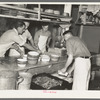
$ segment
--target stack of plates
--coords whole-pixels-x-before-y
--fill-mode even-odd
[[[47,13],[54,14],[54,10],[52,9],[45,9],[46,14]]]

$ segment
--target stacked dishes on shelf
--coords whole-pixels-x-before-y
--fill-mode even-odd
[[[52,9],[45,9],[46,14],[47,13],[54,14],[54,10]]]
[[[35,7],[32,9],[35,11],[39,11],[39,8]],[[40,11],[43,12],[43,8],[41,8]]]
[[[54,10],[54,14],[59,15],[60,15],[60,11],[56,10]]]

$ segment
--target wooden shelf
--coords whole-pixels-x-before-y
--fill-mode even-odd
[[[51,14],[43,12],[36,11],[28,9],[16,7],[16,6],[5,5],[1,4],[0,7],[10,9],[24,12],[29,15],[32,15],[37,14],[37,19],[36,17],[30,18],[26,18],[25,16],[25,19],[23,15],[22,17],[17,16],[2,14],[0,14],[0,17],[11,18],[17,19],[28,20],[37,21],[44,22],[55,23],[64,24],[68,23],[66,24],[70,23],[70,22],[72,18],[71,17],[63,16],[64,15]],[[49,20],[42,20],[42,18],[51,19]],[[65,20],[61,20],[62,19],[64,19],[63,18],[67,20],[63,21]],[[52,20],[52,19],[56,19],[56,20]],[[59,20],[61,21],[57,21],[58,18],[58,20],[61,19]]]

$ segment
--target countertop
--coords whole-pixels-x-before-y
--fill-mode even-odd
[[[45,72],[46,71],[47,72],[51,72],[49,71],[53,72],[58,70],[64,67],[67,57],[68,56],[64,56],[60,57],[58,61],[54,62],[55,61],[51,61],[47,63],[44,63],[40,61],[39,60],[38,64],[34,65],[28,64],[27,62],[26,67],[22,68],[18,67],[17,62],[17,58],[11,57],[6,57],[0,58],[0,70],[6,70],[17,71],[28,70],[33,69],[35,72],[35,74],[42,71],[39,70],[43,70]]]

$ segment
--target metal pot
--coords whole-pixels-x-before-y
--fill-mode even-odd
[[[6,70],[1,70],[0,73],[0,90],[13,90],[17,89],[17,85],[24,79],[20,78],[18,80],[18,73],[14,71]]]

